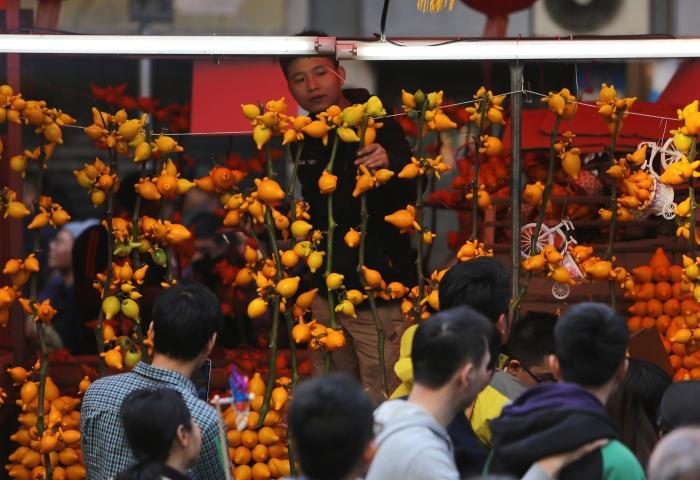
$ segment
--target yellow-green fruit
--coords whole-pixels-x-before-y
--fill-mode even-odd
[[[139,320],[139,308],[138,303],[128,297],[121,302],[121,310],[124,315],[129,318],[135,320]]]
[[[121,307],[121,303],[119,299],[115,296],[108,296],[103,300],[102,305],[103,312],[105,313],[105,319],[109,320],[120,311]]]

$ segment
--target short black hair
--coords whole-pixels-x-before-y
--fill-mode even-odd
[[[467,306],[463,306],[441,311],[419,324],[414,337],[411,354],[414,374],[414,382],[435,389],[444,386],[461,367],[468,363],[480,366],[487,348],[487,343],[492,336],[494,328],[484,315]]]
[[[440,282],[439,293],[439,300],[441,308],[446,309],[464,305],[472,307],[495,324],[502,314],[507,314],[511,295],[511,275],[507,268],[499,261],[492,257],[479,257],[472,260],[457,264],[447,271]]]
[[[611,380],[624,360],[629,337],[628,327],[624,319],[606,304],[585,302],[572,306],[559,320],[555,328],[555,352],[560,364],[562,377],[564,381],[578,384],[585,387],[601,387]]]
[[[659,410],[659,417],[658,422],[661,433],[665,434],[677,428],[687,426],[700,426],[700,405],[697,400],[700,395],[700,381],[696,380],[689,380],[671,384],[666,390],[662,398]]]
[[[181,424],[188,432],[193,430],[191,415],[180,393],[173,389],[165,388],[156,390],[146,389],[141,389],[133,391],[124,399],[120,408],[120,417],[127,441],[137,461],[127,470],[117,475],[116,480],[131,480],[147,478],[161,478],[157,474],[162,466],[167,460],[178,429]]]
[[[321,57],[328,58],[332,60],[336,69],[339,67],[339,63],[335,56],[331,55],[295,55],[293,56],[282,56],[278,57],[278,61],[285,78],[287,78],[289,66],[295,61],[301,58],[307,58],[320,56]],[[306,29],[294,36],[326,37],[329,35],[325,32],[320,30]]]
[[[289,421],[290,431],[293,437],[293,447],[298,455],[303,473],[311,480],[334,480],[348,476],[359,462],[364,451],[374,437],[373,404],[357,381],[349,375],[337,372],[318,377],[304,382],[295,390],[289,413]]]
[[[541,364],[546,356],[554,354],[554,330],[558,317],[552,313],[530,311],[516,321],[512,327],[506,346],[506,350],[509,356],[519,361],[524,368],[529,368]]]
[[[186,361],[194,359],[202,352],[213,335],[220,332],[223,327],[219,300],[209,289],[198,283],[179,283],[171,287],[163,290],[153,306],[154,350],[158,353],[166,355],[172,358]]]

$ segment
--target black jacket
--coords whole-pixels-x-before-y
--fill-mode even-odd
[[[369,216],[366,241],[365,266],[380,271],[385,281],[400,281],[410,287],[416,284],[415,257],[408,233],[400,234],[399,230],[384,220],[384,216],[415,202],[416,194],[415,180],[398,179],[395,175],[388,183],[367,192],[367,204]],[[351,227],[359,231],[360,223],[360,198],[351,197],[356,181],[355,176],[357,168],[354,164],[359,144],[339,142],[337,149],[333,172],[338,177],[337,188],[334,194],[333,214],[336,223],[332,271],[345,275],[344,282],[347,289],[361,289],[357,269],[359,248],[348,248],[342,239]],[[326,146],[318,139],[305,137],[298,172],[298,177],[302,187],[302,197],[310,205],[311,222],[315,229],[327,230],[327,196],[320,193],[317,183],[330,158],[334,135],[332,131]],[[377,130],[376,142],[384,147],[389,156],[390,168],[396,174],[410,161],[411,151],[402,129],[391,117],[379,120],[384,126]],[[344,91],[345,97],[352,103],[364,103],[369,97],[369,93],[364,89]],[[325,282],[321,275],[316,275],[320,292],[326,293]]]
[[[511,404],[505,407],[500,417],[490,422],[492,434],[493,454],[492,472],[505,473],[517,476],[523,476],[533,463],[547,456],[573,450],[595,440],[603,438],[614,439],[618,437],[617,428],[598,399],[577,385],[569,384],[541,384],[528,390]],[[603,475],[603,461],[601,450],[598,449],[564,469],[557,478],[564,480],[590,480],[601,479]]]

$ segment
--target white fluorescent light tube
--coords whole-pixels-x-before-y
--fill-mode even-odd
[[[0,35],[0,53],[47,54],[139,55],[178,55],[187,56],[210,55],[264,55],[268,56],[289,55],[313,55],[317,53],[317,37],[271,36],[171,36],[103,35],[8,35]]]
[[[680,38],[678,39],[595,39],[577,40],[565,39],[543,40],[468,40],[441,44],[441,40],[423,41],[408,40],[404,41],[396,40],[400,45],[388,42],[346,41],[338,41],[338,58],[343,59],[370,60],[577,60],[675,58],[700,57],[700,38]]]

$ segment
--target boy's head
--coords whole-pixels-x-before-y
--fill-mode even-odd
[[[414,383],[436,391],[452,383],[459,389],[465,403],[470,403],[490,380],[492,372],[488,342],[492,335],[493,327],[485,317],[470,307],[463,306],[448,310],[444,310],[431,317],[419,325],[414,337],[411,355],[414,375]]]
[[[554,330],[558,317],[553,314],[545,312],[528,312],[525,316],[521,317],[513,326],[510,332],[506,348],[509,358],[507,368],[508,372],[526,385],[531,386],[539,383],[556,381],[552,373],[549,363],[549,356],[554,354]]]
[[[304,475],[311,480],[334,480],[362,476],[374,453],[373,439],[374,435],[373,404],[356,380],[346,374],[340,373],[332,373],[303,382],[296,390],[289,410],[289,425],[294,438],[294,446]]]
[[[223,329],[220,306],[218,299],[211,291],[202,285],[194,283],[190,284],[179,283],[162,291],[153,308],[153,320],[150,332],[153,336],[155,352],[180,361],[204,360],[213,347],[217,334]]]
[[[614,380],[622,380],[626,369],[625,354],[629,338],[629,334],[626,321],[607,305],[587,302],[574,305],[558,320],[555,329],[555,352],[556,358],[553,364],[554,370],[559,372],[562,381],[579,384],[584,387],[593,388],[602,387]]]
[[[505,343],[508,336],[507,318],[511,292],[511,277],[507,268],[499,261],[492,257],[479,257],[472,260],[454,265],[445,274],[439,285],[439,301],[442,309],[448,309],[460,306],[469,306],[486,317],[495,327],[493,335],[489,340],[489,347],[492,366],[496,364],[500,351],[500,346]]]
[[[280,66],[287,80],[290,92],[301,107],[313,114],[323,111],[332,105],[339,105],[343,97],[342,90],[346,74],[344,69],[333,56],[287,56],[279,58]],[[302,31],[298,36],[307,36],[326,37],[325,32],[309,30]]]

